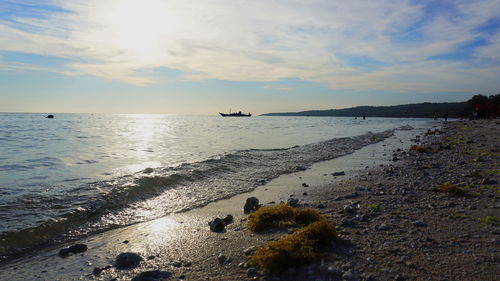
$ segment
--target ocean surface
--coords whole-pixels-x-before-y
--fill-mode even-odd
[[[425,119],[370,118],[366,120],[334,117],[273,117],[225,118],[216,116],[142,115],[69,114],[56,114],[55,119],[44,118],[44,114],[18,113],[0,113],[0,222],[0,255],[5,257],[30,247],[79,237],[104,230],[143,221],[204,205],[210,202],[250,190],[280,175],[309,167],[316,162],[331,159],[348,153],[389,136],[393,129],[408,125],[414,128],[430,127],[430,121]]]

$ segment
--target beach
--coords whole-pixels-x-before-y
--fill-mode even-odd
[[[498,165],[499,123],[495,120],[485,121],[453,121],[426,131],[396,131],[394,135],[380,142],[366,146],[348,155],[315,164],[309,169],[283,175],[270,181],[250,192],[208,204],[204,207],[129,226],[111,230],[63,245],[55,246],[0,265],[0,280],[129,280],[144,271],[159,270],[166,280],[463,280],[495,280],[499,273],[498,179]],[[316,208],[334,223],[341,240],[322,250],[322,258],[314,264],[288,270],[278,275],[268,275],[247,263],[248,255],[257,247],[291,233],[293,229],[255,234],[246,227],[247,217],[243,212],[243,206],[247,197],[257,197],[263,205],[273,205],[296,197],[300,206]],[[115,268],[115,256],[126,251],[139,254],[144,260],[135,268],[124,270]],[[207,223],[217,217],[222,218],[230,213],[234,218],[222,233],[211,232]],[[58,254],[62,248],[77,243],[87,244],[89,250],[62,258]],[[449,183],[466,192],[466,196],[439,191],[439,185]],[[428,151],[409,150],[412,145],[424,146]],[[345,175],[333,175],[343,171]]]

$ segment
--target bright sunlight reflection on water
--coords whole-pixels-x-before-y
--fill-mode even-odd
[[[131,120],[125,135],[127,139],[123,141],[134,145],[130,147],[128,154],[130,158],[146,161],[150,159],[152,153],[159,153],[154,149],[159,147],[166,144],[159,143],[163,141],[157,137],[161,135],[166,136],[171,136],[172,127],[170,123],[171,121],[164,115],[140,114],[128,114],[123,115]],[[157,161],[149,161],[138,164],[128,165],[125,169],[132,171],[138,171],[152,166],[152,168],[161,166],[161,163]]]

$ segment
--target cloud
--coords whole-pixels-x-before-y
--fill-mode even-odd
[[[293,88],[287,87],[283,87],[268,85],[264,85],[263,88],[273,90],[284,91],[288,91],[292,89]]]
[[[492,77],[500,75],[499,49],[500,43],[496,29],[491,30],[491,21],[499,18],[496,11],[500,10],[500,0],[461,1],[443,1],[446,7],[434,6],[435,1],[409,1],[383,0],[379,1],[279,0],[255,1],[231,0],[209,0],[205,1],[183,0],[164,1],[158,0],[103,0],[69,1],[58,0],[46,3],[43,13],[13,13],[0,20],[0,51],[10,51],[66,58],[70,60],[60,71],[71,75],[86,74],[136,85],[143,85],[162,81],[143,70],[165,67],[181,71],[185,80],[211,79],[270,82],[293,78],[323,83],[332,88],[347,88],[357,90],[380,90],[426,92],[494,90],[499,88],[500,83]],[[479,38],[484,41],[485,45],[470,47],[469,56],[457,60],[429,59],[433,57],[443,57]],[[489,32],[480,32],[481,26],[490,23]]]

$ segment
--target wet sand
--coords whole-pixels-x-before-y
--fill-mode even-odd
[[[487,216],[498,216],[498,172],[498,162],[499,126],[495,121],[477,122],[455,122],[445,125],[445,130],[425,137],[419,131],[397,131],[394,136],[379,143],[367,146],[349,155],[316,164],[307,170],[279,177],[249,193],[212,203],[204,207],[152,221],[110,231],[71,243],[85,243],[90,248],[84,253],[62,258],[57,255],[60,246],[0,266],[0,280],[129,280],[141,272],[149,270],[169,271],[172,275],[165,280],[248,280],[252,279],[273,280],[493,280],[498,274],[499,251],[498,224],[480,221]],[[245,199],[252,196],[258,197],[263,204],[286,201],[291,197],[297,198],[305,206],[320,207],[321,212],[329,215],[344,240],[350,241],[350,246],[339,251],[334,246],[326,251],[321,263],[284,272],[281,276],[247,275],[245,249],[284,236],[286,232],[254,234],[245,227],[245,216],[242,210]],[[115,257],[121,252],[137,252],[145,259],[138,268],[130,270],[118,270],[112,267]],[[447,139],[452,145],[433,153],[418,154],[407,150],[415,141],[416,135],[422,135],[421,143],[435,144]],[[475,197],[456,197],[434,191],[444,181],[453,182],[475,193]],[[206,223],[216,217],[223,217],[229,214],[234,215],[234,223],[227,226],[224,233],[211,233]],[[352,205],[357,210],[353,215],[342,211],[346,205]],[[482,177],[467,177],[468,172],[480,170]],[[111,266],[96,276],[92,272],[95,267],[104,268]],[[219,260],[222,255],[230,261],[220,265]],[[345,171],[346,175],[335,177],[331,173]],[[374,212],[367,204],[378,207]]]

